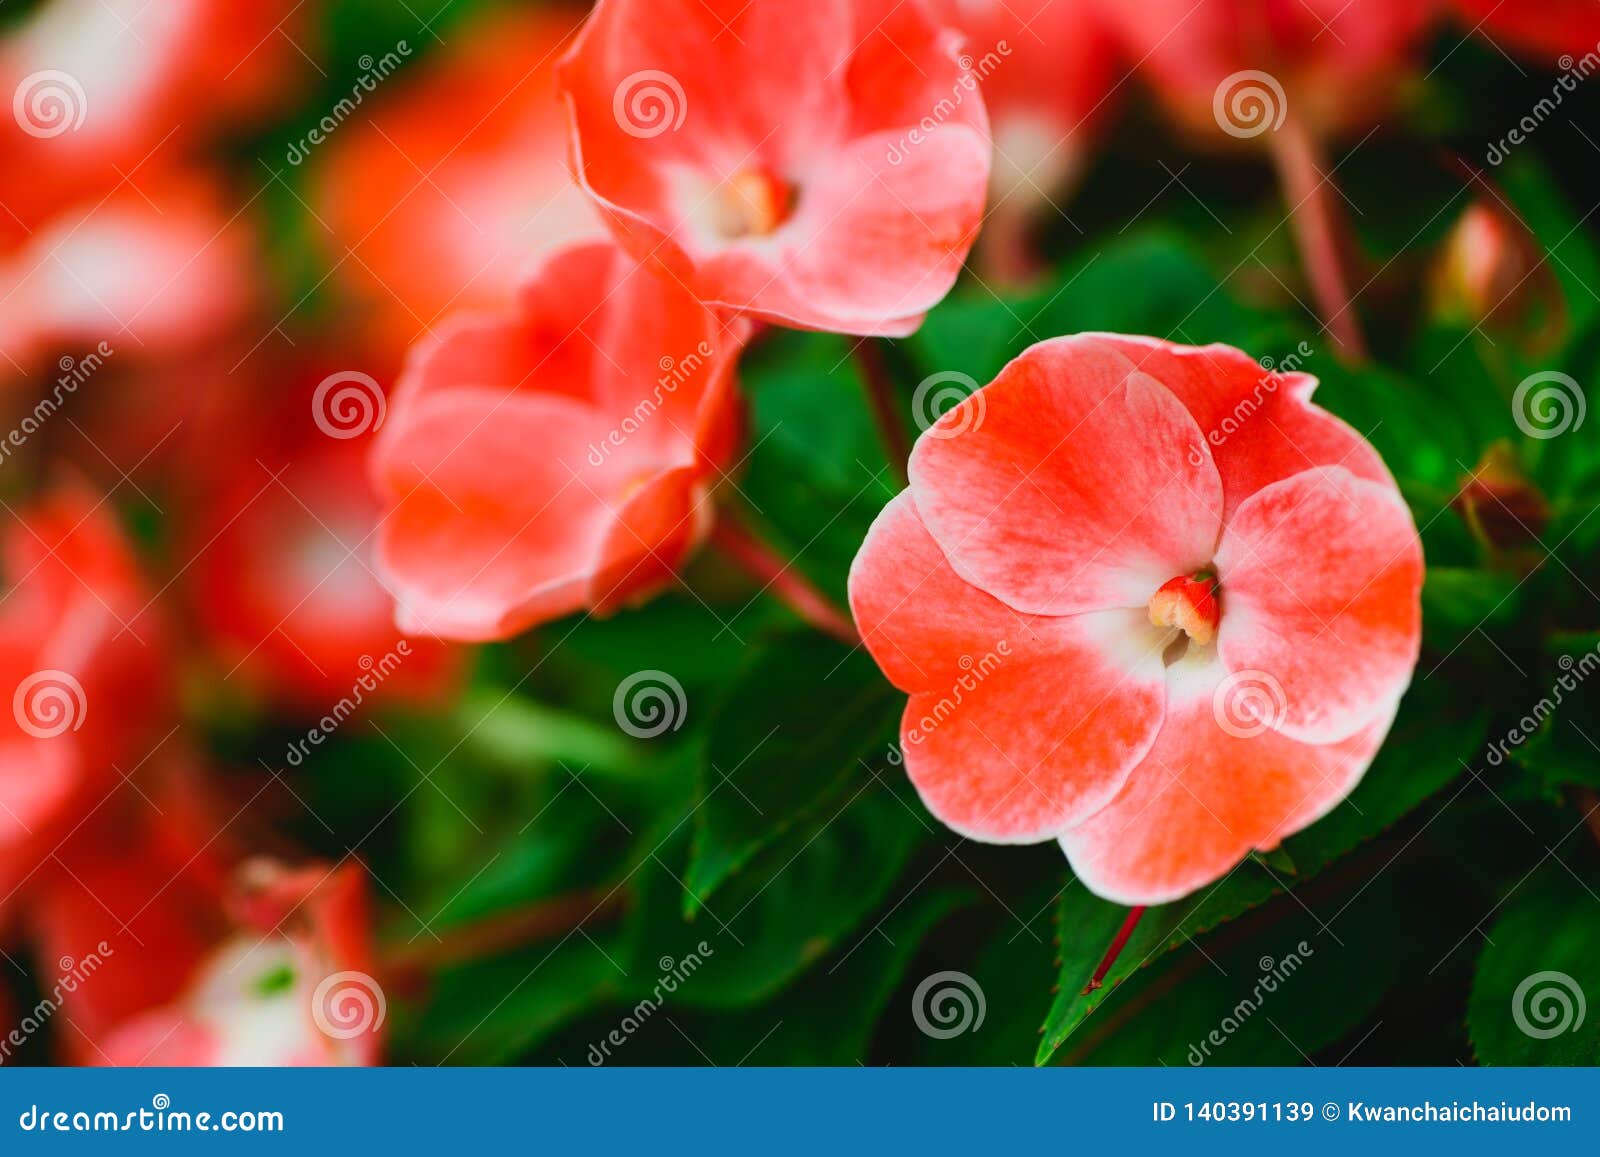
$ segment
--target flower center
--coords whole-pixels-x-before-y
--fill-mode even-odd
[[[1196,646],[1207,646],[1214,640],[1219,622],[1219,611],[1216,595],[1217,584],[1215,575],[1208,571],[1200,571],[1191,575],[1176,577],[1163,584],[1151,598],[1148,607],[1149,620],[1156,626],[1181,629]]]
[[[770,235],[787,220],[793,207],[794,191],[790,185],[763,168],[753,167],[736,173],[721,185],[714,196],[714,216],[717,229],[724,237],[733,238]]]

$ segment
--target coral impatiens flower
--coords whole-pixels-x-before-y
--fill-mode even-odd
[[[0,361],[0,383],[31,370],[48,355],[64,353],[63,370],[95,352],[100,361],[160,363],[164,356],[193,351],[242,318],[256,293],[248,271],[255,258],[252,231],[246,220],[226,206],[220,186],[202,173],[159,174],[87,203],[60,202],[60,211],[11,249],[0,239],[0,346],[8,356]]]
[[[382,420],[385,398],[376,378],[344,367],[373,363],[362,352],[346,347],[336,362],[330,351],[302,352],[292,357],[257,356],[250,387],[223,399],[219,387],[210,392],[216,412],[186,425],[202,438],[225,442],[225,453],[207,461],[203,447],[189,456],[180,479],[182,511],[173,513],[179,582],[216,664],[214,683],[218,690],[247,689],[284,711],[316,717],[344,702],[364,708],[403,703],[413,707],[440,700],[454,687],[461,666],[459,649],[432,639],[403,639],[394,622],[393,602],[371,562],[382,507],[365,479],[371,429]]]
[[[945,0],[968,39],[964,58],[980,81],[995,143],[988,213],[977,247],[983,274],[1014,282],[1031,274],[1034,261],[1026,235],[1035,224],[1048,225],[1052,208],[1070,189],[1086,166],[1092,140],[1114,107],[1119,75],[1117,48],[1092,0]]]
[[[749,324],[724,321],[669,278],[636,263],[608,242],[563,250],[538,267],[523,290],[518,311],[464,319],[415,351],[373,451],[373,474],[387,505],[375,558],[398,604],[402,630],[469,641],[509,637],[531,625],[585,608],[604,613],[664,585],[711,527],[710,490],[738,443],[743,420],[732,371]]]
[[[790,326],[859,334],[907,334],[953,284],[981,221],[991,155],[978,79],[960,60],[960,33],[943,23],[928,0],[601,0],[559,73],[572,115],[575,172],[634,256],[662,261],[703,300]]]
[[[582,13],[568,6],[497,14],[453,30],[448,46],[387,82],[356,119],[342,125],[325,145],[311,144],[316,210],[331,232],[330,248],[339,276],[375,314],[385,334],[403,346],[440,322],[446,310],[503,307],[513,300],[517,277],[536,253],[605,233],[602,222],[567,168],[567,116],[555,84],[555,63],[582,21]]]
[[[52,1026],[56,1052],[65,1060],[85,1065],[103,1061],[109,1038],[126,1022],[179,997],[197,966],[233,928],[224,906],[234,839],[245,825],[229,825],[239,803],[212,793],[209,780],[183,753],[163,754],[137,768],[137,777],[88,814],[38,864],[19,896],[24,923],[36,945],[36,970],[44,990],[60,1003],[59,1018]]]
[[[1600,44],[1600,6],[1592,0],[1450,0],[1460,15],[1460,23],[1470,30],[1487,37],[1502,47],[1519,50],[1527,55],[1559,66],[1564,71],[1573,67],[1572,57],[1582,57],[1594,52]]]
[[[1243,140],[1275,130],[1285,114],[1316,137],[1363,128],[1385,112],[1415,64],[1435,10],[1430,0],[1149,0],[1134,6],[1119,0],[1098,0],[1101,11],[1120,39],[1127,58],[1134,62],[1176,120],[1184,127],[1214,141],[1219,131]]]
[[[235,905],[240,928],[203,963],[177,1002],[135,1017],[107,1036],[96,1063],[124,1066],[349,1066],[378,1064],[388,1001],[375,974],[369,890],[365,871],[353,861],[336,868],[317,865],[291,870],[270,860],[252,860],[239,870],[247,892]]]
[[[1270,372],[1229,346],[1183,347],[1151,339],[1089,334],[1036,344],[922,435],[910,457],[910,485],[876,520],[850,572],[851,605],[867,646],[889,678],[911,695],[901,728],[906,769],[931,811],[957,832],[992,843],[1060,841],[1079,877],[1098,894],[1129,905],[1168,902],[1220,877],[1252,849],[1269,849],[1333,808],[1358,782],[1385,735],[1419,654],[1422,556],[1414,523],[1382,461],[1360,435],[1308,401],[1314,378]]]
[[[75,819],[101,802],[108,789],[147,758],[165,731],[164,640],[152,614],[130,550],[105,502],[75,486],[54,491],[6,516],[0,539],[4,592],[0,597],[0,849],[0,907]]]

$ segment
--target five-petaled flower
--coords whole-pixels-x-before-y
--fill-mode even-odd
[[[979,228],[990,164],[987,121],[977,79],[959,58],[961,36],[921,0],[601,0],[560,72],[572,119],[576,174],[633,255],[660,261],[703,300],[789,326],[858,334],[907,334],[950,289]]]
[[[398,603],[402,630],[465,640],[504,638],[540,622],[582,609],[604,613],[648,594],[671,579],[678,565],[711,528],[710,491],[740,440],[743,415],[732,372],[749,324],[720,318],[670,279],[634,262],[608,242],[563,249],[532,272],[516,312],[465,319],[417,350],[394,398],[374,451],[374,476],[388,504],[375,557]]]
[[[1098,334],[1048,340],[1027,350],[977,395],[951,410],[918,441],[910,460],[910,486],[879,515],[850,572],[851,605],[867,646],[892,682],[907,692],[905,766],[930,810],[954,830],[989,843],[1059,841],[1080,878],[1098,894],[1129,905],[1168,902],[1222,876],[1253,849],[1269,849],[1335,807],[1361,778],[1387,731],[1420,652],[1421,547],[1412,519],[1381,459],[1359,434],[1308,401],[1314,378],[1267,373],[1239,350]],[[995,652],[996,639],[1008,642],[1008,658],[953,698],[973,655]]]

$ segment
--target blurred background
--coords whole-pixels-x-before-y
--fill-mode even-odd
[[[1150,46],[1087,3],[965,5],[974,44],[1016,47],[985,85],[998,148],[994,203],[968,274],[917,335],[882,347],[908,421],[927,425],[931,381],[981,383],[1035,339],[1097,328],[1232,345],[1323,378],[1320,396],[1382,450],[1422,525],[1430,562],[1426,671],[1377,767],[1350,805],[1217,894],[1163,909],[1112,995],[1076,995],[1124,914],[1076,886],[1058,849],[975,846],[933,822],[906,782],[893,746],[901,701],[865,655],[806,630],[758,584],[704,557],[648,608],[553,623],[505,643],[471,647],[400,636],[370,557],[379,511],[364,459],[408,350],[457,312],[506,304],[530,258],[603,229],[566,170],[565,122],[552,70],[585,10],[505,0],[5,0],[0,6],[0,88],[15,95],[0,132],[0,656],[17,723],[0,742],[0,1033],[0,1063],[1183,1064],[1232,1015],[1204,1063],[1435,1063],[1596,1059],[1594,1029],[1551,1045],[1472,1020],[1531,970],[1517,948],[1596,901],[1596,851],[1571,803],[1600,782],[1577,707],[1511,760],[1487,754],[1599,626],[1594,423],[1562,441],[1529,440],[1507,405],[1512,386],[1543,370],[1590,382],[1600,353],[1599,91],[1584,62],[1541,36],[1425,4],[1396,48],[1365,48],[1373,4],[1306,32],[1290,97],[1310,109],[1371,361],[1347,357],[1318,313],[1271,153],[1212,122],[1211,83],[1184,116],[1183,59],[1167,69],[1153,42],[1183,35],[1162,3],[1136,13]],[[860,398],[852,338],[769,330],[742,359],[752,427],[737,487],[765,536],[835,600],[867,524],[899,486]],[[1240,998],[1292,954],[1297,965],[1272,1009],[1238,1019]]]

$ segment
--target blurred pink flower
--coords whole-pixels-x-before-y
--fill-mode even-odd
[[[638,259],[658,261],[703,301],[781,324],[855,334],[908,334],[952,286],[981,223],[991,153],[979,81],[958,62],[960,35],[927,0],[601,0],[559,72],[572,117],[575,169],[624,246]]]

